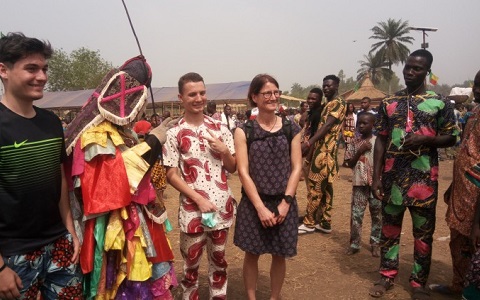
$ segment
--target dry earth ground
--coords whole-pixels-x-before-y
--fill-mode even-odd
[[[316,233],[298,237],[298,256],[287,260],[287,272],[282,292],[283,300],[296,299],[346,299],[374,299],[367,294],[374,281],[378,280],[379,259],[372,257],[369,250],[368,237],[370,226],[370,216],[367,208],[364,221],[361,252],[352,256],[346,256],[344,252],[348,246],[351,193],[351,169],[340,168],[340,178],[334,183],[334,207],[332,221],[333,232],[329,234]],[[437,222],[434,240],[432,264],[429,282],[449,283],[452,275],[450,254],[448,244],[449,239],[444,239],[450,234],[444,219],[446,206],[443,200],[443,193],[451,182],[453,161],[448,160],[440,162],[439,191],[440,196],[437,207]],[[410,299],[408,279],[412,268],[413,254],[413,239],[411,233],[412,224],[410,216],[406,212],[402,232],[400,256],[400,271],[394,288],[381,299]],[[227,249],[228,273],[228,299],[246,299],[242,278],[243,252],[232,243],[234,227],[231,228]],[[183,262],[179,250],[179,231],[177,226],[178,192],[169,186],[166,191],[166,200],[169,217],[175,229],[168,234],[174,251],[177,276],[180,282]],[[269,299],[269,277],[270,256],[265,255],[260,258],[259,267],[259,277],[257,291],[257,300]],[[208,299],[207,270],[207,260],[204,253],[200,269],[200,299]],[[305,182],[301,181],[297,191],[300,215],[303,215],[306,207],[306,191]],[[232,174],[228,180],[238,202],[240,199],[240,191],[241,185],[237,174]],[[458,298],[432,294],[431,299],[445,300]],[[181,299],[181,287],[173,291],[177,299]],[[339,160],[343,158],[343,149],[339,150]]]

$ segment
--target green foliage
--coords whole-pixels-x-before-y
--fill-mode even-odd
[[[410,52],[405,44],[412,44],[414,38],[408,35],[410,31],[408,21],[397,20],[389,18],[386,22],[379,22],[371,30],[373,34],[370,39],[380,40],[373,44],[371,49],[367,55],[364,55],[364,60],[359,61],[360,67],[357,72],[356,78],[346,76],[343,70],[340,70],[337,76],[340,78],[339,91],[339,95],[357,87],[367,72],[376,88],[388,94],[392,94],[405,88],[400,79],[391,69],[391,65],[405,62]],[[464,87],[472,87],[472,80],[467,80],[460,84],[456,84],[452,86],[445,84],[434,86],[429,85],[427,89],[435,92],[444,96],[448,96],[453,86]],[[314,87],[320,87],[317,85],[311,85],[304,88],[298,83],[294,83],[291,88],[290,92],[286,91],[284,94],[303,99],[307,97],[309,90]]]
[[[397,20],[389,18],[386,22],[380,22],[371,29],[374,34],[369,38],[372,39],[381,40],[378,42],[373,44],[370,53],[377,51],[383,56],[388,63],[389,69],[391,69],[392,64],[396,64],[405,62],[410,52],[405,44],[412,44],[414,38],[406,35],[410,32],[408,21]]]
[[[99,51],[93,51],[83,47],[72,51],[69,55],[61,49],[55,51],[52,57],[49,61],[48,81],[47,90],[52,91],[70,91],[96,88],[106,74],[113,68],[112,64],[101,57]]]
[[[374,84],[377,85],[384,79],[388,81],[392,78],[394,72],[389,69],[389,65],[382,54],[382,53],[378,52],[374,55],[368,52],[368,55],[364,55],[365,60],[359,61],[361,68],[357,72],[357,80],[361,80],[367,73]]]
[[[339,94],[343,94],[343,93],[352,89],[354,89],[357,84],[357,80],[352,77],[350,77],[340,81],[339,90]],[[344,78],[346,77],[345,75]]]
[[[291,88],[291,91],[283,94],[287,95],[288,94],[290,96],[302,99],[306,99],[311,89],[315,88],[316,87],[321,88],[321,86],[317,85],[310,85],[304,88],[298,83],[294,83]]]
[[[436,86],[428,85],[427,90],[430,90],[435,92],[436,94],[444,96],[448,96],[449,95],[452,88],[453,87],[447,84],[437,84]]]
[[[378,85],[375,85],[376,88],[388,94],[389,94],[389,86],[392,93],[402,90],[406,87],[400,83],[400,78],[395,75],[397,74],[393,73],[390,82],[386,79],[382,79]]]

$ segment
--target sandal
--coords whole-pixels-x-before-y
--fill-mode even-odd
[[[411,299],[414,300],[426,300],[430,299],[430,294],[426,288],[424,287],[416,287],[412,288],[412,294]]]
[[[377,298],[384,296],[385,292],[393,288],[394,284],[393,279],[386,277],[382,277],[379,281],[375,282],[374,285],[369,291],[370,296]]]

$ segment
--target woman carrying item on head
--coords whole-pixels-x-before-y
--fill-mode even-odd
[[[270,274],[271,278],[271,294],[270,299],[279,299],[286,272],[285,257],[292,257],[296,255],[298,234],[297,230],[298,210],[295,195],[301,172],[300,126],[275,115],[281,93],[278,83],[272,76],[265,74],[259,74],[252,81],[249,89],[248,98],[251,105],[258,108],[258,114],[255,120],[246,122],[236,129],[234,137],[238,171],[242,185],[242,198],[238,208],[237,218],[234,239],[234,244],[245,251],[243,270],[243,277],[248,299],[255,299],[255,292],[258,276],[258,260],[260,255],[268,253],[272,255]]]

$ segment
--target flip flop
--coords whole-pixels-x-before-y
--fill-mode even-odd
[[[386,277],[382,277],[379,281],[375,282],[374,285],[369,291],[370,296],[374,297],[375,298],[379,298],[383,296],[386,292],[387,291],[393,288],[394,284],[392,279]]]

